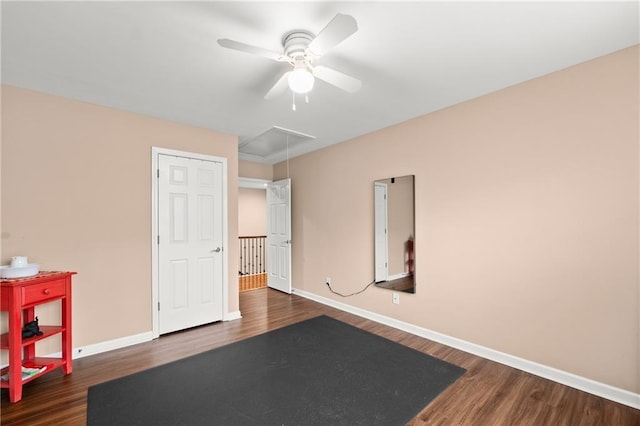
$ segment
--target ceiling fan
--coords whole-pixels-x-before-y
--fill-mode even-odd
[[[264,57],[280,62],[288,62],[293,68],[284,74],[266,94],[264,98],[268,100],[280,95],[288,88],[294,93],[294,111],[295,109],[295,94],[302,94],[307,95],[314,85],[315,77],[350,93],[354,93],[359,90],[362,84],[360,80],[329,67],[314,64],[323,54],[343,41],[358,30],[357,22],[351,15],[337,14],[322,30],[317,36],[306,30],[293,30],[286,33],[282,40],[283,49],[282,53],[228,39],[218,39],[217,41],[220,46]]]

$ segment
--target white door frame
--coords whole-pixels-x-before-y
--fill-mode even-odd
[[[159,317],[158,313],[159,293],[159,264],[158,241],[159,232],[158,215],[158,169],[159,165],[158,159],[159,155],[168,155],[222,163],[222,199],[223,205],[222,209],[223,243],[222,264],[223,268],[222,309],[223,321],[230,319],[228,307],[229,292],[228,261],[228,193],[227,158],[157,147],[152,147],[152,156],[151,179],[152,183],[151,196],[151,215],[152,229],[151,236],[152,258],[152,302],[151,306],[152,316],[152,338],[159,338]]]
[[[388,229],[387,184],[380,182],[375,182],[374,185],[374,278],[377,283],[389,280],[388,271]],[[383,236],[384,247],[381,251],[378,244],[379,234]],[[378,188],[384,190],[384,198],[380,199]],[[384,262],[384,268],[378,266],[380,262]],[[383,225],[383,229],[379,229],[379,225]],[[379,221],[383,218],[383,224]]]
[[[271,180],[259,179],[256,178],[238,177],[238,187],[241,188],[256,189],[260,189],[267,190],[267,184],[272,182]]]

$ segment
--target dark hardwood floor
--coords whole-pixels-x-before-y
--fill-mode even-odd
[[[86,425],[87,388],[92,385],[166,363],[322,314],[330,316],[465,368],[467,372],[412,420],[411,425],[435,424],[442,425],[640,425],[640,411],[514,369],[314,302],[297,296],[289,296],[270,289],[259,289],[240,294],[241,320],[214,324],[164,336],[153,341],[75,360],[73,374],[66,376],[59,370],[37,379],[25,386],[22,401],[14,404],[9,403],[7,390],[2,390],[1,425]]]

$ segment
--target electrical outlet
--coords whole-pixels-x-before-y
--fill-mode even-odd
[[[392,295],[392,300],[393,304],[399,304],[400,302],[399,297],[399,293],[395,292],[393,292]]]
[[[331,277],[327,276],[325,279],[325,284],[329,286],[330,284],[331,286]]]

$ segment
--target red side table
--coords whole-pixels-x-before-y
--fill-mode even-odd
[[[1,376],[8,372],[8,380],[0,380],[0,387],[9,389],[10,402],[16,402],[22,399],[22,388],[24,384],[59,367],[63,368],[64,374],[70,374],[72,370],[72,338],[71,304],[72,294],[71,288],[72,276],[77,272],[56,272],[44,271],[32,277],[15,279],[1,279],[0,284],[0,310],[8,312],[8,332],[0,335],[0,349],[9,351],[9,366],[0,371]],[[35,320],[35,306],[56,301],[61,299],[61,326],[40,325],[41,336],[36,336],[23,339],[21,333],[23,324]],[[35,357],[36,342],[61,333],[62,349],[62,354],[60,358],[53,358]],[[31,363],[35,365],[46,366],[45,370],[24,380],[22,378],[22,367],[24,363]]]

